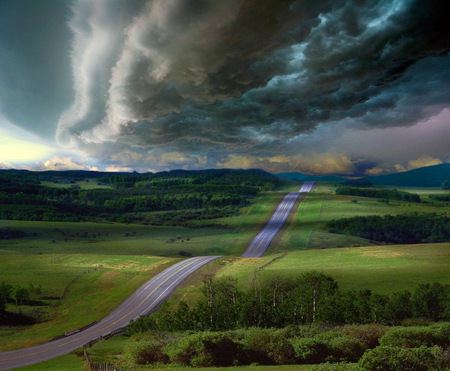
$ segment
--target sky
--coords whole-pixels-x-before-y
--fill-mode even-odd
[[[317,175],[331,174],[352,177],[393,173],[450,161],[450,2],[446,0],[66,0],[0,0],[0,168],[20,168],[38,170],[82,169],[86,170],[151,172],[174,169],[236,168],[260,168],[273,173],[294,172]]]

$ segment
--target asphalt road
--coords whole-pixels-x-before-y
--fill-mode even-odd
[[[66,354],[82,346],[90,341],[109,334],[115,330],[126,326],[131,320],[135,320],[141,315],[150,313],[156,310],[159,304],[166,300],[175,289],[189,276],[201,267],[209,262],[218,258],[218,256],[204,256],[187,259],[172,266],[165,270],[146,282],[109,315],[93,326],[89,328],[64,338],[33,347],[12,351],[0,353],[0,370],[6,370],[31,365]]]
[[[261,257],[267,250],[270,244],[276,235],[280,230],[288,217],[291,210],[299,196],[303,193],[310,192],[315,182],[305,182],[297,192],[291,192],[287,194],[279,205],[269,221],[259,234],[255,237],[246,250],[242,255],[242,257]]]
[[[148,314],[156,310],[161,303],[168,298],[173,291],[190,275],[204,265],[220,256],[204,256],[187,259],[170,267],[146,282],[109,315],[93,326],[69,336],[37,346],[18,350],[0,353],[0,370],[7,370],[32,365],[67,354],[91,341],[110,334],[114,331],[124,327],[142,315]],[[276,234],[280,231],[297,199],[303,193],[311,191],[314,182],[305,182],[298,191],[287,194],[279,205],[269,221],[259,234],[253,240],[242,256],[247,257],[260,257],[265,253]]]

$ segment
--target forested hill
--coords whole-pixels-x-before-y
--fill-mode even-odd
[[[450,180],[450,166],[449,162],[444,164],[424,167],[400,173],[376,176],[372,176],[363,178],[377,185],[412,186],[423,187],[438,187],[446,180]]]
[[[17,170],[0,170],[0,219],[67,221],[105,220],[130,222],[137,221],[152,224],[181,224],[189,219],[202,218],[212,219],[236,213],[240,207],[247,205],[252,198],[262,191],[273,189],[282,181],[270,174],[261,170],[244,170],[215,169],[194,171],[177,170],[157,173],[115,173],[80,171],[36,172]],[[142,213],[153,212],[170,211],[157,219]]]

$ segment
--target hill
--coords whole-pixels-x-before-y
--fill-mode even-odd
[[[416,187],[439,187],[443,181],[450,179],[450,163],[424,167],[400,173],[376,176],[370,176],[361,179],[367,180],[377,185],[409,186]]]
[[[280,178],[297,181],[326,181],[330,182],[337,181],[346,181],[347,179],[341,177],[335,176],[316,176],[308,175],[297,172],[288,172],[284,173],[274,174],[276,176]]]

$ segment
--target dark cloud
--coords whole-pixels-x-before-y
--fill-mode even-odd
[[[450,59],[450,24],[447,19],[450,3],[444,0],[350,0],[346,1],[318,0],[169,0],[128,1],[108,0],[73,0],[68,25],[73,35],[70,50],[75,95],[72,106],[61,115],[56,136],[60,143],[122,166],[113,155],[116,151],[139,154],[125,157],[138,166],[148,160],[180,166],[183,160],[195,167],[229,163],[231,154],[235,162],[254,163],[246,155],[261,156],[261,162],[276,166],[279,153],[291,156],[317,144],[323,154],[330,152],[318,136],[327,127],[330,131],[350,128],[367,129],[410,126],[449,107]],[[341,167],[361,173],[376,167],[371,159],[358,161],[362,156],[354,156],[355,165],[349,167],[345,155]],[[53,104],[64,111],[63,99],[68,94],[60,94]],[[51,9],[56,12],[65,3],[61,1]],[[17,98],[26,87],[19,84]],[[310,144],[298,148],[308,138]],[[36,50],[47,50],[40,43]],[[346,151],[333,148],[334,154]],[[45,85],[41,79],[33,83]],[[10,56],[7,65],[16,57]],[[21,65],[16,71],[25,70]]]

